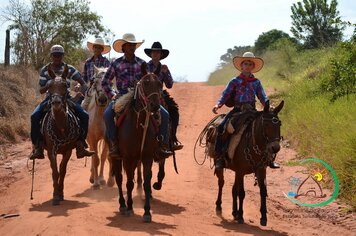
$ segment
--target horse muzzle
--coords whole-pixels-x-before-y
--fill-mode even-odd
[[[106,105],[108,100],[106,96],[104,95],[100,96],[99,95],[98,102],[101,106],[105,106]]]
[[[270,143],[268,143],[266,148],[269,153],[273,153],[274,154],[278,153],[280,149],[280,145],[279,141],[274,141]]]

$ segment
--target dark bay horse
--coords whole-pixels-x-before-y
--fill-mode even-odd
[[[66,173],[66,168],[72,152],[72,149],[76,147],[76,143],[80,134],[80,127],[77,119],[67,106],[67,84],[66,79],[68,72],[68,67],[66,64],[62,75],[57,76],[49,66],[48,72],[53,81],[48,90],[50,97],[49,103],[51,108],[44,117],[42,125],[42,134],[44,138],[44,147],[47,151],[52,171],[53,189],[54,187],[52,205],[59,205],[60,201],[64,200],[63,187],[64,189],[64,180]],[[62,154],[63,157],[58,170],[57,158],[57,154]]]
[[[146,63],[141,68],[143,76],[137,84],[135,90],[135,96],[133,101],[126,112],[123,120],[118,129],[118,140],[121,160],[112,160],[114,173],[119,192],[119,196],[120,212],[129,215],[133,214],[133,206],[132,193],[134,186],[134,172],[140,160],[144,168],[143,169],[145,199],[143,220],[146,222],[151,222],[152,218],[150,211],[151,183],[152,173],[152,166],[155,154],[158,147],[158,143],[157,136],[159,125],[154,117],[159,116],[160,100],[160,92],[162,88],[162,83],[158,80],[157,73],[159,75],[160,67],[153,73],[147,73]],[[122,167],[124,168],[127,178],[126,189],[127,187],[127,206],[126,204],[122,189]]]
[[[260,208],[261,216],[260,223],[263,227],[267,225],[267,216],[266,199],[267,195],[266,176],[266,169],[269,164],[275,157],[280,148],[279,142],[281,137],[280,132],[281,122],[277,115],[283,107],[284,100],[274,109],[270,110],[269,102],[266,103],[263,111],[246,111],[245,115],[241,114],[241,116],[247,116],[249,121],[245,122],[245,128],[241,134],[239,143],[232,147],[234,142],[230,141],[229,148],[229,153],[233,154],[228,156],[231,160],[227,167],[235,172],[235,179],[232,190],[233,202],[233,209],[232,214],[234,218],[239,223],[244,223],[243,214],[243,201],[245,196],[244,185],[244,175],[253,173],[260,189],[261,204]],[[222,210],[221,206],[222,202],[222,191],[224,184],[224,171],[215,171],[218,178],[218,184],[219,188],[218,195],[216,202],[216,211],[219,215]],[[207,135],[207,148],[210,149],[209,155],[213,158],[216,158],[211,151],[215,144],[216,131],[212,138]],[[234,128],[240,117],[234,121],[233,118],[231,121]],[[239,205],[237,205],[237,196],[239,199]]]

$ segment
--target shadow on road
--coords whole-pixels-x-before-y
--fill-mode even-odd
[[[62,201],[61,202],[59,206],[53,206],[52,204],[52,200],[50,200],[39,204],[32,204],[32,206],[29,210],[30,212],[32,211],[45,212],[49,212],[50,214],[47,218],[58,216],[68,216],[68,211],[70,210],[88,207],[90,205],[87,203],[70,200],[66,200]]]

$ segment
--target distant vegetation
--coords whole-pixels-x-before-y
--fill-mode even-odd
[[[301,157],[317,157],[329,163],[336,172],[340,182],[340,196],[352,206],[352,211],[356,210],[356,64],[356,31],[355,24],[349,23],[341,23],[336,8],[337,2],[333,0],[329,7],[325,1],[313,0],[305,0],[292,6],[293,15],[294,39],[276,30],[272,30],[263,34],[258,38],[253,46],[234,46],[234,50],[230,49],[221,57],[222,61],[217,68],[210,76],[208,81],[209,85],[226,84],[239,73],[233,66],[230,59],[237,55],[241,55],[246,50],[254,51],[258,49],[257,54],[261,56],[265,62],[264,68],[256,74],[266,88],[272,89],[273,93],[268,95],[274,104],[283,99],[286,105],[281,113],[283,135],[299,153]],[[325,14],[331,14],[324,17],[323,25],[316,25],[314,32],[306,28],[308,24],[320,24],[306,21],[317,18],[310,17],[306,14],[314,14],[321,18]],[[341,41],[341,31],[345,25],[354,26],[354,35],[345,42]],[[261,38],[264,43],[261,48]],[[303,16],[298,16],[298,11]],[[324,32],[335,32],[330,34]]]

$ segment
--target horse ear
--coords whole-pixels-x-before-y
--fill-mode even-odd
[[[159,64],[154,72],[154,74],[158,76],[160,74],[161,68],[161,63],[159,63]]]
[[[274,111],[277,115],[283,107],[284,105],[284,100],[281,101],[281,102],[274,110]]]
[[[142,76],[146,75],[147,73],[147,65],[145,62],[141,64],[141,70]]]
[[[95,74],[97,74],[99,70],[98,67],[97,68],[94,64],[94,70]]]
[[[269,100],[268,99],[265,103],[264,108],[264,112],[269,112],[270,104]]]
[[[69,69],[67,63],[66,65],[65,63],[63,72],[61,76],[63,79],[66,79],[68,74]]]
[[[56,75],[55,74],[51,68],[51,64],[50,67],[49,65],[47,69],[49,76],[53,79],[55,79]]]

